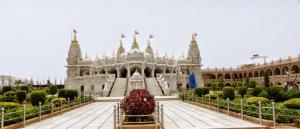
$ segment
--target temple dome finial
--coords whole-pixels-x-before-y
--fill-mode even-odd
[[[150,40],[148,40],[147,43],[148,44],[146,49],[145,52],[151,55],[155,54],[153,53],[153,49],[152,49]]]
[[[73,36],[72,40],[75,41],[77,41],[77,34],[76,36],[77,32],[76,29],[73,29]]]
[[[133,43],[131,47],[131,49],[139,49],[139,47],[138,43],[136,39],[136,35],[134,35],[133,38]]]

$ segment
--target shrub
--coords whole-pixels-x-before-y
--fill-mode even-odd
[[[65,98],[65,89],[62,89],[58,90],[58,97],[62,97]]]
[[[217,99],[218,95],[219,94],[214,93],[211,93],[207,94],[203,97],[208,98],[209,98],[210,95],[210,99]]]
[[[0,102],[0,107],[4,107],[6,109],[10,109],[19,107],[19,104],[12,102]]]
[[[254,96],[258,96],[258,94],[260,94],[263,89],[262,87],[255,87],[253,90],[251,95]]]
[[[16,97],[19,103],[23,103],[23,102],[26,98],[26,91],[22,90],[20,90],[16,92]]]
[[[269,96],[267,91],[263,90],[256,96],[261,97],[268,98]]]
[[[234,100],[235,97],[234,90],[232,87],[227,86],[225,87],[224,87],[222,91],[223,91],[223,97],[222,95],[223,99],[225,99],[230,98],[228,99],[233,100]]]
[[[46,92],[43,90],[35,90],[37,91],[32,91],[30,98],[31,96],[31,104],[34,106],[38,106],[40,101],[42,105],[45,103],[46,97]]]
[[[261,103],[261,104],[265,104],[269,102],[270,101],[266,98],[262,97],[250,97],[248,98],[247,98],[246,102],[250,104],[258,104],[259,100]]]
[[[288,90],[287,93],[286,91],[284,96],[286,97],[286,99],[300,98],[300,91],[295,89],[290,89],[292,90]]]
[[[7,102],[14,102],[16,99],[16,93],[13,91],[9,91],[3,94],[5,95],[2,97],[2,101]]]
[[[10,86],[6,86],[2,87],[2,92],[3,94],[7,92],[12,90],[12,87]]]
[[[244,86],[240,88],[239,89],[238,91],[242,98],[244,97],[244,96],[247,92],[247,87]]]
[[[53,98],[53,100],[52,98],[53,102],[56,106],[60,106],[61,102],[63,103],[67,101],[66,100],[65,98]]]
[[[78,91],[77,90],[67,89],[61,89],[60,91],[59,89],[58,96],[59,97],[61,97],[66,99],[69,98],[70,100],[74,100],[77,96],[78,98]]]
[[[256,81],[252,80],[250,80],[249,83],[248,87],[251,88],[255,88],[256,86]]]
[[[218,88],[218,83],[214,82],[211,84],[211,89],[212,91],[216,91],[220,88]]]
[[[23,90],[27,92],[25,93],[29,93],[29,89],[30,91],[29,86],[22,86],[21,85],[20,90]]]
[[[285,99],[286,98],[282,95],[284,95],[284,91],[285,91],[284,87],[279,86],[275,86],[273,87],[264,89],[268,92],[269,97],[268,95],[268,99],[273,100],[277,102],[284,101]]]
[[[295,109],[300,109],[300,98],[293,98],[295,99],[291,99],[284,102],[283,104],[286,108]]]
[[[49,94],[54,95],[57,93],[57,86],[53,85],[50,85],[49,88]]]
[[[151,114],[154,112],[156,105],[156,103],[153,95],[149,93],[149,91],[145,89],[134,89],[128,94],[130,95],[126,97],[122,100],[121,105],[121,107],[124,111],[125,114],[130,115],[146,115]]]
[[[203,96],[209,93],[209,89],[206,87],[198,87],[194,89],[194,93],[200,97],[202,97],[203,94]]]

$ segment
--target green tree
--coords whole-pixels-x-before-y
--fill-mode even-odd
[[[250,81],[248,76],[245,77],[244,86],[248,87],[249,85],[249,81]]]
[[[270,82],[269,73],[268,72],[264,72],[264,86],[266,87],[270,87]]]
[[[229,98],[230,100],[234,100],[235,97],[234,90],[232,87],[227,86],[223,88],[222,91],[223,91],[222,98],[225,99]]]
[[[247,87],[245,86],[241,87],[239,89],[239,91],[238,91],[242,98],[244,98],[244,96],[247,92]]]
[[[254,80],[250,80],[249,83],[248,87],[251,88],[255,88],[256,86],[256,81]]]
[[[32,91],[30,97],[32,106],[33,105],[34,106],[38,106],[40,101],[42,105],[45,103],[46,97],[46,92],[43,90],[35,90],[37,91]]]
[[[18,102],[22,104],[26,98],[26,91],[22,90],[18,90],[17,92],[16,90],[16,97],[18,101]]]
[[[49,94],[54,95],[57,93],[57,86],[55,85],[51,85],[47,88],[49,88]]]
[[[222,88],[225,87],[224,79],[223,76],[220,76],[218,79],[218,86],[220,89],[224,89]]]

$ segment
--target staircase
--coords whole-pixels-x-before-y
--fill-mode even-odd
[[[150,93],[154,95],[155,96],[163,96],[162,90],[161,89],[158,83],[155,78],[146,78],[145,80],[147,81],[145,82]]]
[[[110,96],[111,97],[120,97],[124,96],[124,93],[126,89],[127,79],[128,78],[116,78],[116,80],[111,91]]]

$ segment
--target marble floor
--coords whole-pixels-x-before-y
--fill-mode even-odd
[[[160,103],[164,105],[164,124],[166,129],[202,129],[229,128],[234,128],[238,129],[243,128],[253,128],[251,129],[259,128],[263,128],[259,125],[255,124],[236,118],[228,116],[225,114],[223,114],[206,109],[189,104],[179,101],[161,101]],[[96,102],[73,110],[56,117],[44,120],[41,122],[29,125],[24,129],[113,129],[113,118],[112,120],[113,112],[113,107],[116,102]]]

